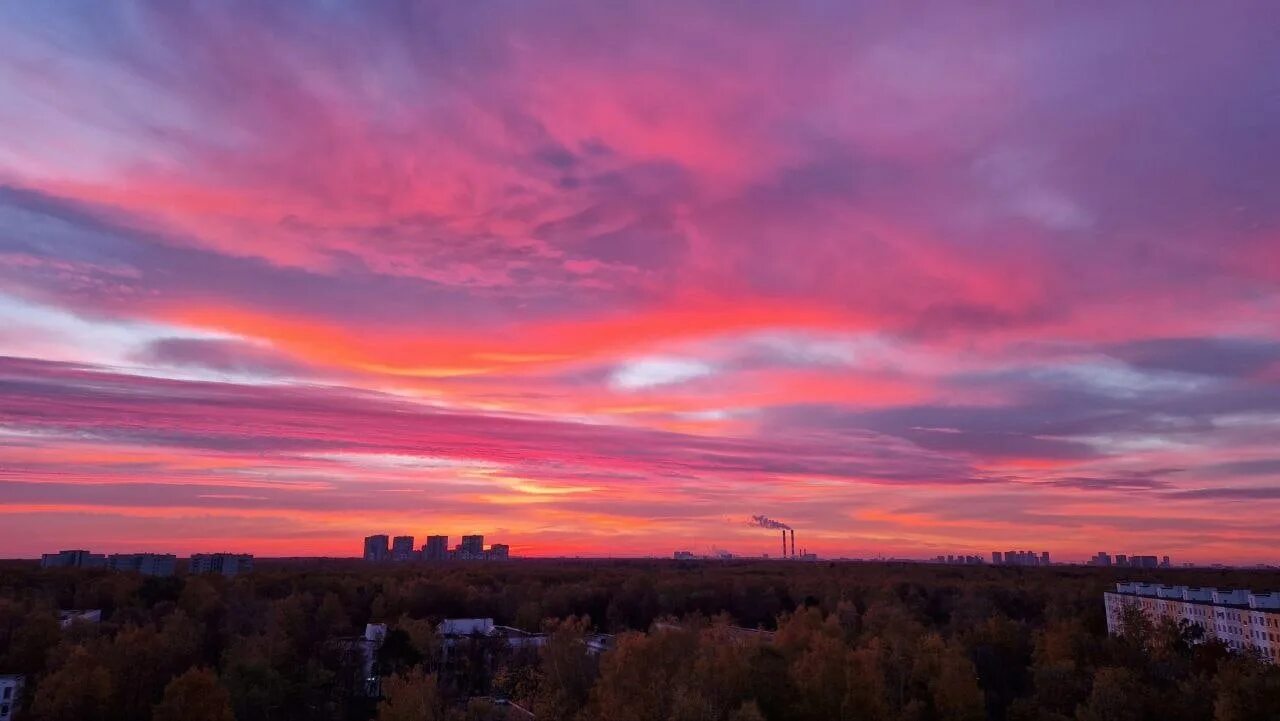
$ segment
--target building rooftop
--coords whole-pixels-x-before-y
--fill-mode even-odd
[[[1267,611],[1280,611],[1280,591],[1258,592],[1246,589],[1222,589],[1210,587],[1193,587],[1182,585],[1167,585],[1123,581],[1117,583],[1115,593],[1119,594],[1221,606],[1229,606]]]

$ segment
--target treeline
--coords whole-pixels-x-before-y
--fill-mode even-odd
[[[1280,669],[1198,640],[1194,630],[1133,620],[1119,639],[1106,635],[1101,593],[1120,578],[1224,587],[1280,588],[1280,574],[1228,571],[1129,572],[1067,567],[1036,569],[877,564],[602,562],[528,562],[379,568],[345,563],[262,564],[257,573],[232,579],[204,576],[161,578],[93,571],[42,571],[21,563],[0,567],[0,673],[23,673],[29,678],[20,718],[29,721],[289,721],[293,719],[427,721],[521,718],[505,701],[530,709],[541,719],[632,721],[864,720],[869,721],[1274,721],[1280,718]],[[435,623],[450,617],[492,617],[499,623],[549,634],[542,648],[512,651],[492,639],[469,641],[445,657]],[[382,698],[363,695],[360,665],[340,639],[358,636],[369,622],[387,623],[389,632],[376,661]],[[103,622],[59,628],[58,609],[103,609]],[[608,651],[588,654],[589,633],[615,633]]]

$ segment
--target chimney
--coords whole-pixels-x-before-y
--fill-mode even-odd
[[[782,536],[782,557],[786,559],[787,551],[787,534],[785,529],[781,530]]]
[[[795,557],[794,529],[790,529],[791,551],[791,557]]]

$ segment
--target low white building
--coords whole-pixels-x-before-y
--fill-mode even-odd
[[[76,622],[91,624],[100,623],[102,611],[99,609],[87,609],[85,610],[64,610],[58,612],[59,625],[62,629],[66,629]]]
[[[1152,620],[1169,619],[1175,622],[1186,621],[1203,628],[1205,640],[1219,640],[1235,651],[1256,651],[1263,659],[1273,663],[1280,662],[1280,592],[1260,593],[1242,589],[1221,589],[1128,582],[1116,583],[1116,591],[1104,593],[1109,633],[1115,634],[1122,630],[1124,609],[1128,606],[1138,607]]]
[[[345,657],[344,663],[357,670],[359,686],[356,692],[370,698],[377,698],[381,696],[380,673],[376,665],[377,655],[385,640],[387,633],[387,625],[380,623],[368,623],[362,636],[336,638],[330,643]]]
[[[547,635],[501,625],[496,625],[492,618],[460,618],[443,620],[437,627],[437,633],[441,641],[441,661],[447,664],[454,654],[455,649],[475,641],[491,643],[516,651],[522,649],[536,649],[545,643]]]
[[[0,675],[0,721],[10,721],[14,716],[21,698],[25,677],[21,675]]]

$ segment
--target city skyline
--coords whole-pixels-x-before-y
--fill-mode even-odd
[[[1102,549],[1152,549],[1185,563],[1280,563],[1280,108],[1279,5],[941,6],[815,2],[789,8],[659,2],[630,7],[590,2],[519,4],[2,4],[0,16],[0,557],[36,557],[59,544],[107,553],[241,550],[263,556],[345,556],[371,528],[416,535],[479,528],[521,556],[668,556],[678,548],[776,555],[779,535],[749,519],[783,517],[818,557],[935,557],[1029,547],[1081,562]]]

